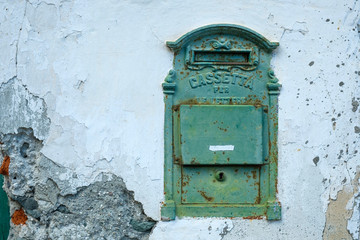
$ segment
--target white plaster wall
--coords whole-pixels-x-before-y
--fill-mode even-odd
[[[161,84],[172,64],[173,55],[165,46],[165,40],[174,40],[189,31],[201,26],[216,23],[230,23],[244,25],[262,34],[272,41],[280,41],[280,47],[275,51],[272,63],[275,73],[283,86],[279,101],[279,160],[278,197],[282,204],[282,221],[227,219],[180,219],[170,222],[159,222],[150,238],[154,240],[173,239],[322,239],[329,199],[337,199],[338,192],[346,186],[355,195],[346,202],[347,209],[354,209],[354,216],[347,226],[354,239],[358,239],[359,222],[355,196],[359,185],[352,182],[360,165],[359,155],[355,153],[359,148],[359,134],[354,131],[355,126],[360,126],[358,109],[353,113],[353,98],[359,98],[359,35],[358,30],[360,3],[356,1],[321,0],[307,1],[277,0],[237,1],[224,0],[172,1],[131,0],[126,1],[44,0],[14,0],[1,2],[0,24],[0,77],[3,84],[16,75],[30,92],[45,100],[48,116],[51,120],[50,131],[47,136],[38,135],[44,142],[43,153],[49,158],[75,171],[79,180],[71,182],[73,187],[88,185],[96,180],[100,172],[110,172],[122,177],[129,189],[135,192],[135,198],[143,204],[146,214],[159,221],[161,203],[163,199],[163,118],[164,108]],[[316,165],[313,161],[314,157],[320,157]]]

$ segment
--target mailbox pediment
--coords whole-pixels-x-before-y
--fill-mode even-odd
[[[179,51],[182,47],[187,45],[189,43],[199,41],[199,40],[208,36],[215,36],[215,38],[220,38],[218,37],[230,35],[235,36],[235,38],[241,38],[248,41],[252,42],[267,51],[271,51],[275,49],[280,43],[270,41],[260,34],[250,29],[240,25],[228,24],[215,24],[213,25],[209,25],[202,27],[196,29],[187,33],[174,42],[170,41],[166,42],[167,46],[175,52]],[[227,47],[227,45],[220,44],[219,46]],[[227,44],[231,42],[230,40]]]

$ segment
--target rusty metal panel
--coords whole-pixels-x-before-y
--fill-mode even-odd
[[[262,164],[264,159],[263,154],[263,130],[262,126],[263,121],[262,116],[263,110],[261,107],[257,107],[250,105],[181,105],[180,110],[180,136],[182,160],[182,164],[202,165],[203,164]]]
[[[241,203],[252,204],[258,203],[260,198],[259,171],[260,167],[255,167],[249,166],[245,167],[233,166],[218,166],[190,167],[188,166],[183,168],[182,187],[182,196],[181,200],[183,204],[190,203],[237,204]]]
[[[214,216],[229,217],[259,218],[266,216],[268,220],[277,220],[281,218],[281,206],[276,197],[277,190],[277,100],[281,86],[270,67],[271,53],[279,44],[269,41],[261,35],[243,26],[224,24],[204,26],[189,32],[174,42],[167,42],[167,46],[174,52],[174,64],[163,84],[165,108],[164,138],[165,150],[164,188],[165,200],[161,210],[162,220],[172,220],[176,217],[189,216],[209,217]]]

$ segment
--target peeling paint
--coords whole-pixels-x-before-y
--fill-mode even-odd
[[[134,200],[133,192],[127,190],[121,178],[111,174],[102,174],[97,182],[75,189],[70,193],[67,188],[67,179],[61,179],[61,174],[69,174],[74,180],[78,180],[76,174],[55,163],[40,153],[42,142],[35,138],[32,129],[18,129],[17,134],[6,134],[1,136],[2,151],[12,158],[9,171],[9,176],[5,176],[5,189],[9,197],[12,215],[11,219],[13,224],[10,233],[10,238],[33,239],[49,239],[70,238],[77,236],[82,239],[86,238],[129,239],[148,239],[150,233],[156,222],[144,214],[141,203]],[[26,150],[23,149],[25,142],[27,146]]]
[[[323,238],[324,240],[343,239],[358,239],[360,236],[351,236],[351,235],[348,229],[348,222],[353,214],[354,208],[358,207],[353,203],[350,208],[348,203],[354,202],[354,196],[358,195],[360,185],[359,181],[360,177],[360,167],[358,167],[358,170],[351,184],[345,185],[343,189],[338,192],[336,199],[330,199],[326,214],[326,224],[324,229]],[[357,233],[359,232],[360,224],[358,227]]]
[[[34,135],[40,139],[46,139],[50,126],[50,120],[47,116],[47,107],[44,100],[30,93],[26,87],[22,83],[16,76],[0,86],[0,110],[2,114],[0,114],[0,129],[3,134],[10,133],[15,133],[19,127],[28,127],[34,129]]]
[[[111,202],[115,194],[114,188],[123,189],[131,204],[137,201],[141,203],[146,217],[160,220],[160,207],[163,200],[163,99],[160,85],[172,64],[172,57],[164,42],[175,39],[192,29],[213,23],[229,23],[243,25],[261,33],[272,41],[280,41],[280,46],[274,53],[271,64],[283,87],[279,100],[279,152],[278,193],[282,206],[282,221],[277,223],[260,220],[208,218],[177,219],[173,222],[158,222],[149,233],[140,232],[154,240],[200,239],[219,240],[227,222],[230,232],[223,236],[223,240],[302,239],[306,240],[321,239],[324,235],[359,239],[360,213],[360,197],[354,181],[359,163],[359,106],[360,102],[359,81],[359,43],[360,1],[312,0],[308,3],[289,1],[225,1],[219,7],[219,1],[214,0],[158,2],[154,1],[101,1],[16,0],[1,2],[0,81],[0,136],[9,140],[2,143],[1,163],[6,155],[10,157],[9,174],[4,184],[11,201],[11,211],[23,209],[28,218],[25,225],[12,225],[13,238],[61,239],[62,234],[77,239],[86,239],[94,219],[106,230],[112,225],[135,232],[146,229],[153,223],[138,224],[138,219],[119,224],[113,215],[121,208]],[[78,201],[87,195],[98,200],[93,205]],[[77,202],[76,206],[69,203],[70,196]],[[94,208],[105,217],[96,215]],[[51,223],[47,229],[42,223]],[[108,237],[111,230],[102,233]],[[20,143],[12,142],[15,136]],[[100,206],[105,198],[107,205]]]

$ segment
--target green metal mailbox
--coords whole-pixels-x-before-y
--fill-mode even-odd
[[[276,197],[277,187],[277,125],[278,121],[277,100],[280,88],[278,81],[270,67],[271,53],[279,44],[269,41],[261,35],[247,28],[238,25],[218,24],[203,27],[190,32],[173,42],[167,42],[167,46],[174,52],[174,68],[170,71],[163,84],[165,107],[165,166],[164,177],[165,201],[161,210],[162,220],[172,220],[177,216],[206,217],[231,217],[260,218],[265,215],[268,220],[279,220],[281,216],[281,207]]]

